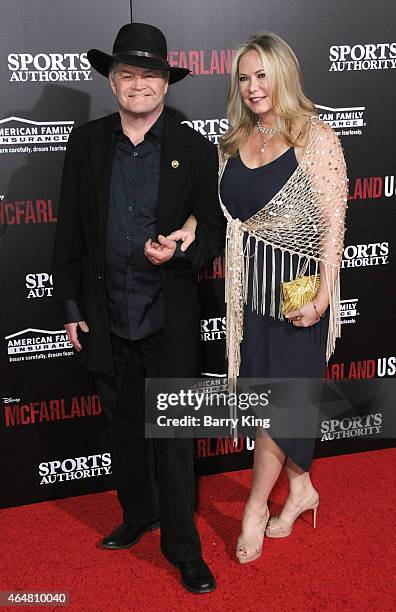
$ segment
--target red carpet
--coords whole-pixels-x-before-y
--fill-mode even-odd
[[[234,549],[239,530],[239,523],[251,476],[250,470],[202,478],[200,482],[200,507],[197,519],[206,558],[219,582],[216,593],[198,596],[188,594],[178,585],[176,572],[163,558],[159,550],[159,532],[146,535],[138,545],[126,551],[105,551],[98,548],[99,539],[120,522],[120,513],[114,493],[99,494],[4,510],[1,519],[1,554],[0,590],[67,590],[70,595],[69,611],[89,612],[104,611],[108,612],[196,610],[202,607],[216,611],[336,611],[386,611],[396,609],[394,580],[395,558],[395,514],[396,500],[394,474],[395,449],[316,460],[312,478],[321,495],[316,531],[311,526],[311,513],[307,513],[298,520],[291,536],[283,540],[265,540],[263,557],[250,565],[241,566],[234,559]],[[285,495],[285,482],[281,481],[272,494],[272,513],[278,511]],[[23,607],[11,609],[47,610],[56,608]]]

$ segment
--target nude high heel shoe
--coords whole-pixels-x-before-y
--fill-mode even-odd
[[[236,557],[241,564],[249,563],[259,558],[262,554],[263,542],[266,529],[270,514],[267,506],[262,522],[262,526],[259,531],[258,537],[256,541],[245,539],[242,534],[239,536],[236,551]],[[244,523],[246,514],[246,507],[245,510],[242,523]],[[242,531],[243,533],[243,526]]]
[[[279,515],[271,518],[268,522],[266,529],[265,536],[272,538],[281,538],[289,536],[292,532],[295,520],[303,513],[311,509],[313,513],[313,527],[316,528],[316,515],[319,503],[319,496],[316,491],[315,491],[305,503],[297,511],[292,520],[289,521],[282,518]]]

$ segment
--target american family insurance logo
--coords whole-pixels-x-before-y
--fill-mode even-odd
[[[66,150],[66,144],[74,125],[74,121],[35,121],[13,116],[0,120],[0,154],[22,153],[27,154],[45,152],[61,152]]]
[[[43,330],[39,329],[29,328],[5,337],[7,345],[7,350],[10,363],[15,362],[20,362],[43,359],[48,359],[62,357],[69,357],[73,355],[72,346],[65,331],[66,330],[52,331]]]
[[[358,298],[351,298],[347,300],[340,300],[340,312],[341,324],[355,324],[357,319],[360,314],[357,309],[358,307]]]
[[[319,105],[316,105],[319,118],[330,125],[340,136],[362,135],[363,129],[366,125],[364,115],[366,108],[362,106],[360,107],[344,107],[336,108]]]

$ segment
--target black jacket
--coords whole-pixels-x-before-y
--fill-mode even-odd
[[[80,334],[83,349],[78,355],[81,362],[90,370],[107,374],[113,374],[113,365],[104,276],[104,265],[107,213],[109,204],[113,151],[113,128],[118,115],[113,114],[77,127],[70,136],[64,163],[59,210],[53,257],[54,294],[59,303],[74,299],[80,304],[90,330],[89,334]],[[217,154],[215,146],[191,128],[181,124],[165,111],[165,124],[161,162],[158,199],[157,233],[166,235],[182,226],[192,212],[198,220],[196,239],[186,252],[192,265],[187,271],[161,265],[161,279],[165,301],[167,354],[170,376],[189,377],[199,374],[200,334],[200,312],[196,272],[206,262],[218,254],[224,243],[225,223],[218,201],[217,186]]]

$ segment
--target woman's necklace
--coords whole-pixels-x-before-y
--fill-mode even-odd
[[[272,138],[275,135],[280,134],[280,129],[278,128],[269,128],[261,125],[260,121],[258,119],[256,123],[258,131],[261,138],[262,144],[260,149],[261,153],[264,153],[265,149],[265,147]],[[264,134],[270,135],[270,137],[266,142],[264,139]]]

